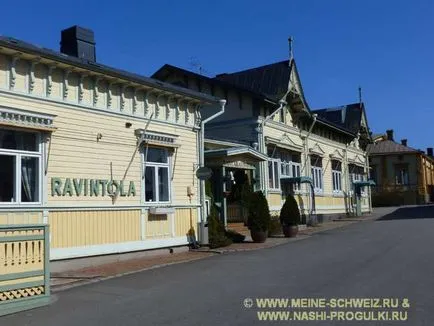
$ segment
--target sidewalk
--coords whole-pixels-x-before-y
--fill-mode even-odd
[[[242,243],[234,243],[227,247],[214,249],[203,248],[189,251],[127,260],[104,264],[94,267],[86,268],[51,274],[51,287],[53,292],[65,290],[74,287],[133,273],[155,268],[202,259],[219,254],[224,254],[234,252],[256,250],[270,248],[292,242],[304,240],[318,233],[347,226],[358,222],[370,220],[377,217],[373,215],[360,218],[347,218],[323,223],[318,226],[312,227],[308,227],[304,230],[300,230],[296,238],[286,238],[282,236],[269,237],[265,243],[253,243],[249,237]]]

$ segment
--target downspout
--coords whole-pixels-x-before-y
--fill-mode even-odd
[[[308,144],[308,140],[316,123],[317,119],[317,114],[312,114],[313,120],[311,125],[306,136],[304,138],[304,155],[305,161],[300,173],[303,175],[303,171],[307,166],[309,158],[308,157],[308,152],[309,148]],[[309,216],[311,216],[316,209],[315,206],[314,190],[312,184],[310,184],[310,190],[311,194],[310,199],[311,203],[310,204],[310,209]]]
[[[313,120],[311,125],[306,136],[304,137],[305,143],[305,163],[301,171],[301,173],[303,172],[304,168],[306,168],[308,160],[308,140],[316,123],[317,119],[317,114],[312,114]]]
[[[216,118],[224,113],[225,111],[226,100],[223,99],[219,101],[220,110],[214,114],[207,118],[201,121],[200,132],[199,147],[200,145],[199,156],[199,167],[205,167],[204,156],[204,152],[205,148],[204,144],[205,134],[204,128],[206,123]],[[203,233],[203,229],[205,225],[206,220],[205,215],[205,180],[200,180],[199,186],[200,198],[200,210],[201,226],[202,230],[201,231],[201,236]]]
[[[352,211],[351,203],[350,190],[350,174],[349,170],[348,153],[348,148],[349,146],[347,142],[345,145],[345,153],[344,157],[345,163],[345,171],[344,175],[346,188],[346,194],[345,194],[347,202],[347,214],[350,215]]]
[[[368,193],[368,211],[370,215],[372,212],[372,204],[371,191],[371,187],[369,186],[367,187]],[[371,174],[369,162],[369,157],[367,153],[366,154],[365,160],[365,164],[367,171],[367,180],[365,181],[369,181]]]
[[[367,149],[365,153],[365,167],[366,165],[368,175],[367,180],[368,182],[370,178],[371,180],[371,173],[370,169],[369,160],[370,150],[372,150],[372,147],[373,143],[372,142],[370,148],[369,146],[369,150]],[[371,213],[373,212],[372,201],[372,195],[371,186],[368,186],[368,205],[369,213]]]

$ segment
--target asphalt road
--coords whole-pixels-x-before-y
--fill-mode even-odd
[[[308,239],[269,249],[215,256],[203,260],[156,269],[72,289],[58,293],[57,301],[50,306],[0,318],[0,325],[82,326],[93,325],[253,325],[263,325],[269,322],[258,321],[256,306],[245,308],[243,304],[245,298],[343,298],[368,297],[408,298],[410,305],[406,322],[396,322],[296,321],[279,322],[280,324],[305,325],[434,325],[434,206],[419,208],[402,208],[382,220],[357,223],[345,228],[318,234]],[[285,309],[268,309],[274,311]]]

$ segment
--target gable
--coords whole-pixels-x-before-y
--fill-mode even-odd
[[[315,143],[315,145],[313,147],[309,148],[309,153],[312,154],[320,156],[324,156],[325,152],[325,150],[317,143]]]
[[[330,158],[339,160],[343,160],[344,158],[344,156],[341,150],[335,149],[335,151],[334,152],[330,154]]]
[[[290,65],[290,74],[288,82],[288,90],[287,95],[285,99],[290,107],[292,113],[296,114],[305,113],[310,113],[310,110],[305,99],[303,90],[301,82],[297,68],[293,58]]]

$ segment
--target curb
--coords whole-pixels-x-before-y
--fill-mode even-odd
[[[100,277],[96,277],[91,279],[87,278],[82,279],[76,282],[73,282],[69,284],[53,286],[50,286],[51,292],[55,293],[67,290],[85,285],[87,285],[123,276],[131,275],[137,273],[169,266],[174,265],[195,261],[212,257],[211,255],[207,257],[194,258],[180,261],[161,264],[156,265],[144,268],[138,270],[130,271],[113,275]]]

